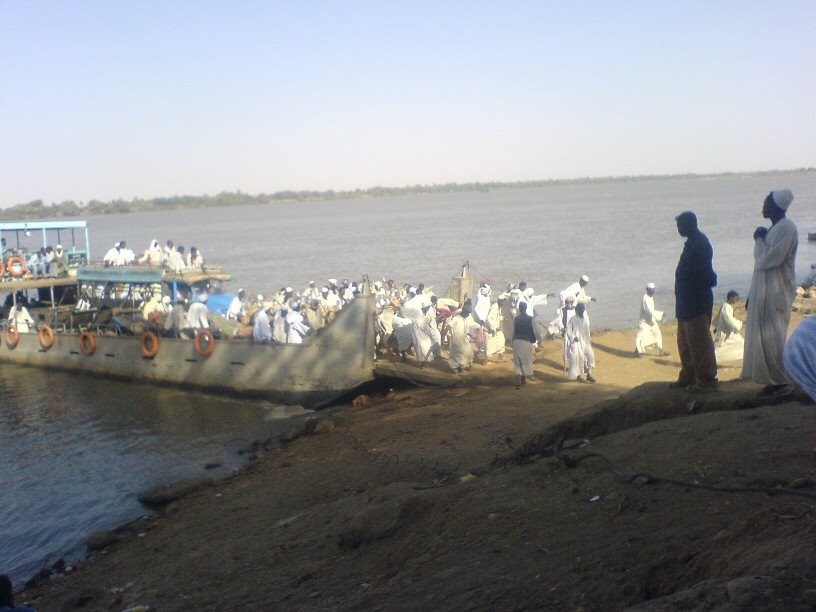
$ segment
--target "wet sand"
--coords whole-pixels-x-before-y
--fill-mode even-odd
[[[802,609],[816,606],[816,508],[814,448],[816,441],[815,410],[800,393],[758,398],[759,386],[738,380],[740,364],[720,369],[721,390],[704,394],[666,389],[679,370],[673,325],[662,328],[670,356],[633,358],[634,329],[594,334],[597,385],[568,382],[562,372],[560,340],[547,341],[535,361],[537,381],[515,390],[510,359],[478,367],[454,388],[400,388],[357,405],[324,410],[314,431],[263,453],[240,477],[203,487],[127,527],[121,538],[66,574],[48,579],[17,596],[39,609],[123,609],[141,604],[156,609],[512,609],[545,607],[557,609],[617,609],[642,603],[655,609],[719,606]],[[714,491],[627,477],[640,472],[692,483],[803,492],[806,496]]]

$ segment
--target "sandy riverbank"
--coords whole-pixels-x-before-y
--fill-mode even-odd
[[[589,452],[601,453],[626,475],[642,472],[679,480],[727,486],[785,487],[814,496],[816,426],[814,407],[800,402],[801,396],[757,398],[758,386],[737,380],[740,364],[720,369],[721,391],[709,395],[667,390],[664,383],[675,379],[679,368],[676,356],[633,358],[634,331],[603,331],[594,337],[597,385],[567,382],[561,372],[560,341],[547,342],[535,360],[538,381],[516,391],[509,360],[476,368],[458,388],[398,390],[358,408],[333,408],[317,430],[261,457],[239,478],[200,489],[132,526],[132,532],[68,574],[48,580],[17,596],[40,609],[122,609],[141,604],[163,610],[209,609],[340,608],[434,609],[547,607],[569,609],[609,609],[649,602],[657,609],[697,605],[805,609],[816,605],[816,498],[756,493],[724,493],[636,480],[627,484],[599,456],[571,462]],[[562,457],[551,457],[550,444],[567,437]],[[676,345],[673,327],[664,327],[665,344],[671,351]]]

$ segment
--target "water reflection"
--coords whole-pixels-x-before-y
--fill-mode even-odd
[[[274,437],[307,414],[303,409],[277,406],[263,402],[238,400],[139,384],[103,380],[4,364],[0,390],[0,487],[5,492],[0,498],[0,559],[5,560],[0,571],[11,574],[18,582],[61,556],[80,554],[85,536],[96,530],[114,527],[145,513],[136,499],[138,493],[150,487],[204,474],[223,477],[245,460],[237,451],[253,440]],[[205,471],[205,464],[219,464],[216,469]]]

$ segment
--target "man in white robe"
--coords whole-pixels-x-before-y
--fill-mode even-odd
[[[204,303],[197,301],[190,305],[187,315],[187,327],[194,330],[210,328],[208,313],[208,309]]]
[[[476,302],[473,308],[473,317],[479,324],[485,324],[491,304],[490,296],[491,294],[491,288],[489,284],[484,281],[478,290]]]
[[[662,357],[670,354],[663,350],[662,339],[662,334],[658,323],[664,319],[664,312],[656,310],[654,302],[655,284],[650,282],[646,286],[646,292],[642,297],[638,330],[635,341],[635,356],[640,357],[645,354],[647,348],[655,346]]]
[[[529,300],[530,305],[527,312],[533,316],[533,326],[536,336],[539,343],[546,338],[549,332],[549,322],[545,319],[546,315],[546,307],[548,303],[548,298],[555,296],[552,293],[533,295]]]
[[[253,326],[252,336],[253,342],[260,344],[269,344],[272,340],[272,332],[268,313],[266,309],[261,308],[255,315]]]
[[[25,306],[19,303],[11,307],[8,316],[9,323],[15,325],[18,332],[21,333],[27,333],[35,327],[36,323]]]
[[[500,355],[504,354],[506,345],[506,339],[502,327],[503,321],[500,307],[498,303],[494,303],[490,306],[484,326],[486,335],[485,344],[485,352],[488,359],[494,355]]]
[[[595,300],[595,298],[591,297],[586,294],[585,288],[590,279],[587,275],[582,275],[579,280],[569,286],[560,293],[560,308],[564,308],[567,297],[573,297],[575,305],[582,303],[586,305]]]
[[[449,328],[449,356],[448,363],[452,370],[456,372],[461,372],[469,369],[472,365],[474,353],[471,343],[470,334],[471,329],[477,325],[471,315],[470,307],[466,306],[448,320],[447,324]]]
[[[590,322],[583,303],[579,303],[575,309],[575,315],[570,319],[566,329],[566,337],[569,348],[569,356],[568,379],[584,382],[582,375],[586,375],[586,382],[595,383],[595,379],[591,373],[595,366],[595,358],[591,343]]]
[[[286,344],[287,340],[287,325],[286,320],[289,313],[289,306],[284,304],[280,306],[277,312],[275,313],[272,324],[272,334],[273,342],[280,344]]]
[[[743,323],[734,316],[733,306],[739,299],[737,292],[732,290],[728,292],[726,302],[722,305],[714,323],[715,342],[715,356],[718,363],[729,361],[739,360],[743,359],[744,341],[739,332]]]
[[[798,245],[798,228],[785,214],[793,199],[793,194],[787,189],[772,191],[765,199],[762,210],[763,217],[772,220],[771,228],[759,227],[754,233],[754,270],[750,290],[746,304],[748,315],[743,363],[742,378],[766,385],[763,393],[771,393],[787,384],[788,380],[784,370],[782,358],[790,317],[792,304],[796,294],[795,261]]]
[[[569,356],[569,351],[570,345],[568,340],[566,331],[570,321],[575,316],[575,302],[573,297],[568,296],[563,307],[559,309],[559,313],[556,319],[558,327],[558,334],[562,335],[563,343],[563,359],[565,372],[568,372]],[[552,331],[552,323],[549,330]]]
[[[304,318],[300,312],[300,304],[292,306],[286,318],[287,330],[286,340],[288,344],[302,344],[305,337],[309,331],[309,327],[305,323]]]

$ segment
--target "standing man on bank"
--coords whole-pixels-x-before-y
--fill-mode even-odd
[[[717,283],[717,277],[712,265],[713,249],[707,237],[698,229],[697,218],[693,212],[687,211],[676,217],[678,233],[686,239],[675,273],[676,316],[678,324],[677,335],[678,349],[681,361],[681,370],[674,387],[687,387],[693,391],[708,391],[717,389],[715,350],[710,330],[713,305],[713,288]]]
[[[791,312],[791,307],[796,294],[795,261],[798,245],[798,230],[795,224],[786,216],[786,212],[793,200],[793,194],[787,189],[772,191],[764,201],[761,215],[772,222],[771,228],[759,227],[754,231],[754,270],[746,307],[748,311],[742,377],[767,386],[761,393],[772,393],[785,386],[788,381],[783,364],[783,354]]]

